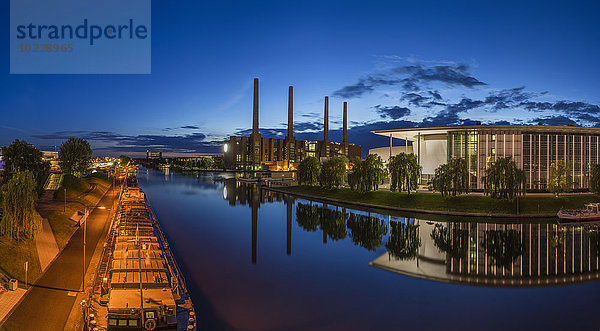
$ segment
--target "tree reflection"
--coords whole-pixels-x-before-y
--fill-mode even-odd
[[[385,246],[389,252],[389,255],[397,259],[404,260],[413,259],[417,257],[419,247],[422,245],[418,233],[418,225],[393,221],[390,223],[391,229],[390,237]]]
[[[318,207],[321,216],[320,220],[321,224],[321,228],[327,235],[331,239],[335,241],[340,240],[346,238],[346,220],[348,216],[345,212],[334,210],[324,207]]]
[[[375,251],[382,243],[383,236],[387,231],[387,227],[381,219],[375,217],[355,214],[351,212],[347,222],[347,226],[351,231],[350,236],[355,245],[359,245],[371,251]]]
[[[484,245],[487,254],[496,266],[501,266],[505,268],[510,268],[516,259],[523,254],[523,247],[520,238],[520,232],[513,229],[505,230],[488,230],[484,231],[484,236],[482,244]]]
[[[445,226],[441,224],[436,224],[430,235],[436,247],[447,254],[452,258],[459,259],[465,258],[467,254],[469,235],[467,230],[461,229],[454,223],[451,230],[449,226]]]
[[[297,222],[301,228],[307,231],[311,232],[316,231],[320,224],[320,220],[319,213],[316,206],[310,204],[306,204],[298,203],[296,208],[296,212]]]

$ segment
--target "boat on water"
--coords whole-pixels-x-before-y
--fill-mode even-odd
[[[585,209],[560,209],[557,215],[561,221],[572,222],[587,222],[600,221],[600,203],[590,203],[585,205]]]
[[[122,190],[115,216],[108,232],[106,245],[103,250],[99,268],[90,298],[86,301],[91,303],[86,314],[86,323],[91,331],[97,329],[110,331],[137,330],[197,330],[194,310],[183,275],[179,268],[168,243],[144,193],[137,185],[137,177],[134,173],[127,180],[127,186]]]

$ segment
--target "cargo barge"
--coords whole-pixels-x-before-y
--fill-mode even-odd
[[[168,243],[143,191],[137,187],[137,179],[134,175],[127,178],[127,187],[122,189],[117,210],[110,226],[92,291],[88,299],[90,303],[86,316],[85,324],[92,330],[196,330],[196,317],[183,275],[179,268]]]

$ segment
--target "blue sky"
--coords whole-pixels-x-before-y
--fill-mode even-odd
[[[385,139],[368,133],[369,129],[421,125],[466,124],[479,120],[485,123],[534,123],[600,126],[600,22],[597,18],[600,6],[591,1],[546,2],[508,1],[437,2],[433,1],[304,1],[300,2],[224,1],[152,1],[152,75],[10,75],[8,50],[0,54],[5,70],[0,76],[0,145],[6,145],[18,137],[43,148],[58,145],[68,136],[80,136],[89,140],[97,155],[128,154],[133,156],[150,149],[173,153],[218,152],[226,136],[251,128],[252,78],[260,77],[260,123],[265,135],[277,136],[285,130],[288,85],[294,85],[295,119],[299,138],[319,138],[324,95],[330,95],[331,136],[335,141],[340,134],[342,101],[349,101],[350,141],[368,148],[386,144]],[[9,20],[9,1],[2,1],[5,22]],[[4,41],[9,39],[8,22],[1,31]]]

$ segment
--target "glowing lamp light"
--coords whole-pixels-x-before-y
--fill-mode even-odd
[[[224,144],[224,147],[223,148],[225,153],[227,153],[229,150],[229,145],[228,144]]]

